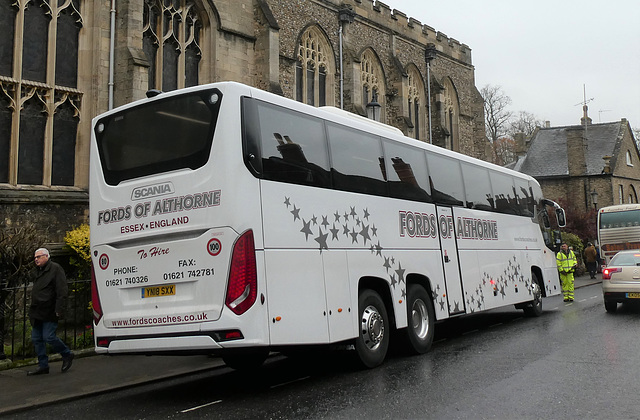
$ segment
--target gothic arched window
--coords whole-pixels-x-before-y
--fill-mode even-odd
[[[372,104],[376,103],[380,105],[378,118],[372,118],[379,121],[383,120],[385,100],[384,102],[385,93],[384,82],[384,77],[381,64],[374,52],[370,49],[366,49],[361,56],[361,68],[362,104],[367,110],[371,109]]]
[[[199,81],[199,64],[202,58],[202,50],[200,43],[203,29],[198,9],[193,1],[189,0],[145,0],[143,18],[143,48],[150,63],[148,85],[149,89],[158,89],[166,91],[197,85]]]
[[[459,151],[459,103],[457,92],[452,82],[449,78],[446,78],[444,84],[444,101],[441,112],[443,113],[441,120],[443,121],[443,127],[446,134],[446,148],[456,151]]]
[[[413,133],[409,133],[411,137],[418,139],[427,139],[427,126],[424,111],[426,103],[426,97],[424,91],[424,85],[421,77],[416,67],[412,65],[407,71],[408,77],[408,89],[407,93],[408,99],[408,105],[409,119],[413,125],[412,129]]]
[[[80,0],[61,0],[53,2],[45,0],[17,0],[13,2],[3,2],[0,6],[0,75],[7,77],[0,78],[0,183],[50,186],[54,185],[73,186],[75,182],[76,143],[82,94],[78,89],[79,36],[83,21],[80,11]],[[21,62],[18,69],[15,62]]]
[[[628,203],[638,203],[638,199],[636,191],[634,186],[630,184],[629,189],[629,194]]]
[[[328,104],[332,104],[333,96],[333,83],[335,71],[334,58],[333,53],[325,36],[320,29],[314,26],[307,29],[302,35],[298,45],[295,80],[296,80],[296,100],[314,106],[323,106]]]

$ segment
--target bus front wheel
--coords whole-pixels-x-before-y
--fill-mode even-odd
[[[386,356],[389,344],[389,323],[387,311],[383,301],[379,295],[374,290],[366,289],[359,295],[359,324],[359,333],[355,343],[356,351],[360,362],[367,368],[372,368],[382,364]]]
[[[531,301],[527,302],[523,309],[526,316],[537,317],[541,315],[543,311],[542,306],[542,291],[536,275],[533,272],[531,280],[532,284],[531,287],[533,298]]]
[[[433,302],[430,296],[422,286],[415,284],[409,284],[407,291],[407,306],[408,326],[406,329],[407,350],[415,354],[422,354],[427,352],[430,348],[433,341],[435,317],[434,312]]]

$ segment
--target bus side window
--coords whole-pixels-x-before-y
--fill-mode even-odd
[[[529,186],[528,181],[520,178],[515,178],[515,187],[516,199],[520,215],[530,217],[534,217],[534,205],[533,192]]]
[[[309,185],[318,187],[331,188],[331,183],[328,168],[328,154],[325,137],[324,124],[322,120],[294,111],[256,101],[257,105],[259,146],[261,162],[261,175],[265,179],[296,184]]]
[[[495,204],[495,208],[497,212],[516,215],[520,214],[519,207],[517,200],[513,178],[499,172],[491,171],[490,173],[490,177]]]
[[[427,160],[429,175],[429,181],[432,197],[434,202],[447,205],[463,206],[464,202],[464,190],[461,171],[458,161],[447,157],[428,153]]]
[[[254,176],[262,176],[263,172],[262,164],[260,142],[260,131],[257,104],[257,101],[251,99],[243,96],[242,101],[242,131],[245,163]]]
[[[383,141],[385,156],[386,177],[390,196],[396,198],[426,202],[432,202],[429,188],[426,162],[426,158],[423,150],[402,144],[387,141]]]
[[[488,211],[494,210],[491,192],[491,186],[489,178],[489,173],[487,169],[474,165],[462,161],[461,166],[465,189],[466,207],[469,208]]]
[[[388,171],[385,167],[380,138],[374,135],[329,123],[327,123],[327,127],[331,156],[331,171],[334,188],[345,191],[356,192],[385,196],[387,195],[386,175]]]

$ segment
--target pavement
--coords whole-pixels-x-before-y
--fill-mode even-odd
[[[102,393],[220,368],[225,366],[220,358],[208,356],[156,356],[128,355],[113,356],[97,355],[92,350],[74,351],[76,356],[69,371],[61,373],[62,360],[59,355],[50,355],[50,373],[46,375],[32,376],[28,377],[26,373],[37,368],[36,364],[10,368],[13,364],[9,361],[0,361],[0,416],[4,416],[27,409]],[[575,278],[575,287],[578,288],[601,282],[601,275],[597,275],[596,279],[591,279],[588,274]]]

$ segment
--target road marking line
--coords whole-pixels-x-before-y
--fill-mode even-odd
[[[209,406],[215,404],[222,402],[222,400],[218,400],[216,401],[210,402],[202,405],[187,409],[181,411],[181,413],[186,413],[192,411]]]
[[[287,382],[281,384],[277,384],[270,387],[270,389],[272,389],[290,384],[308,379],[310,378],[310,376],[306,376],[306,377],[301,378]]]

